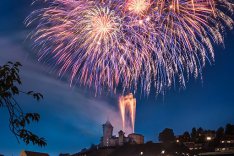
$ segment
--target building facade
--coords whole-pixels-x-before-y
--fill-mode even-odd
[[[106,123],[102,125],[103,129],[103,136],[101,137],[100,146],[102,147],[106,147],[121,146],[128,143],[129,144],[143,144],[144,142],[144,136],[140,134],[136,134],[134,133],[130,134],[126,137],[125,138],[125,134],[122,130],[118,132],[118,138],[117,136],[113,136],[113,127],[109,120]]]
[[[227,152],[231,151],[234,152],[234,136],[232,135],[227,135],[220,141],[220,145],[217,147],[215,149],[216,152]]]

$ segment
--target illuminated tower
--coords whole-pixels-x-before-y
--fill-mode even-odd
[[[103,138],[102,142],[103,146],[109,146],[111,137],[112,137],[113,131],[113,127],[109,121],[108,121],[104,124],[103,125]]]
[[[121,147],[124,143],[124,133],[121,129],[121,131],[119,131],[119,138],[118,143]]]

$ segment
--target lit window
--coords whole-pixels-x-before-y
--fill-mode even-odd
[[[213,139],[209,136],[205,139],[208,141],[212,140]]]

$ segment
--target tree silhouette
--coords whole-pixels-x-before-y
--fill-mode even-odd
[[[171,142],[175,141],[175,136],[173,130],[169,128],[165,128],[159,135],[159,141],[166,142]]]
[[[205,141],[205,136],[203,134],[206,132],[202,129],[204,128],[201,128],[201,127],[197,129],[197,138],[198,138],[197,142],[202,143]]]
[[[191,139],[190,135],[188,131],[186,131],[186,133],[185,131],[181,137],[180,136],[180,141],[185,142],[189,142]]]
[[[234,125],[228,124],[227,123],[225,130],[225,134],[228,135],[234,135]]]
[[[196,128],[192,128],[191,136],[191,140],[195,142],[196,142],[197,138],[197,129]]]
[[[22,84],[21,79],[19,75],[19,69],[22,65],[18,62],[15,63],[9,62],[8,63],[2,66],[0,66],[0,108],[5,108],[8,110],[9,116],[9,127],[11,132],[15,135],[18,142],[20,138],[22,140],[27,144],[31,143],[42,147],[47,145],[45,139],[41,137],[39,137],[35,134],[28,130],[27,127],[31,122],[38,122],[41,116],[37,113],[24,113],[22,109],[18,103],[15,98],[15,96],[18,96],[22,94],[25,94],[32,97],[36,100],[38,101],[42,99],[43,98],[42,94],[31,91],[27,92],[21,91],[18,87]]]
[[[224,138],[225,134],[224,132],[225,132],[224,128],[222,127],[221,127],[217,129],[215,133],[215,137],[212,145],[214,146],[212,147],[218,147],[216,146],[220,145],[220,141]]]

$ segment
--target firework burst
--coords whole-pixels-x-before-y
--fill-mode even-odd
[[[144,15],[146,13],[150,6],[150,2],[147,0],[128,0],[126,3],[126,9],[134,14],[140,15]]]
[[[228,0],[119,0],[54,0],[46,1],[49,7],[34,11],[27,19],[27,24],[37,23],[37,27],[31,36],[34,41],[34,45],[39,49],[38,55],[40,61],[44,61],[54,65],[58,70],[59,75],[70,74],[71,84],[76,83],[82,84],[90,87],[94,87],[97,92],[106,87],[109,91],[115,92],[117,88],[122,88],[122,91],[131,90],[135,91],[140,87],[144,94],[149,94],[150,90],[154,87],[157,93],[163,92],[167,88],[179,82],[181,86],[185,87],[187,79],[191,76],[198,77],[202,77],[202,69],[205,65],[206,61],[214,61],[214,53],[213,44],[224,44],[223,34],[226,28],[232,29],[233,25],[233,20],[231,17],[234,9],[234,5]]]

